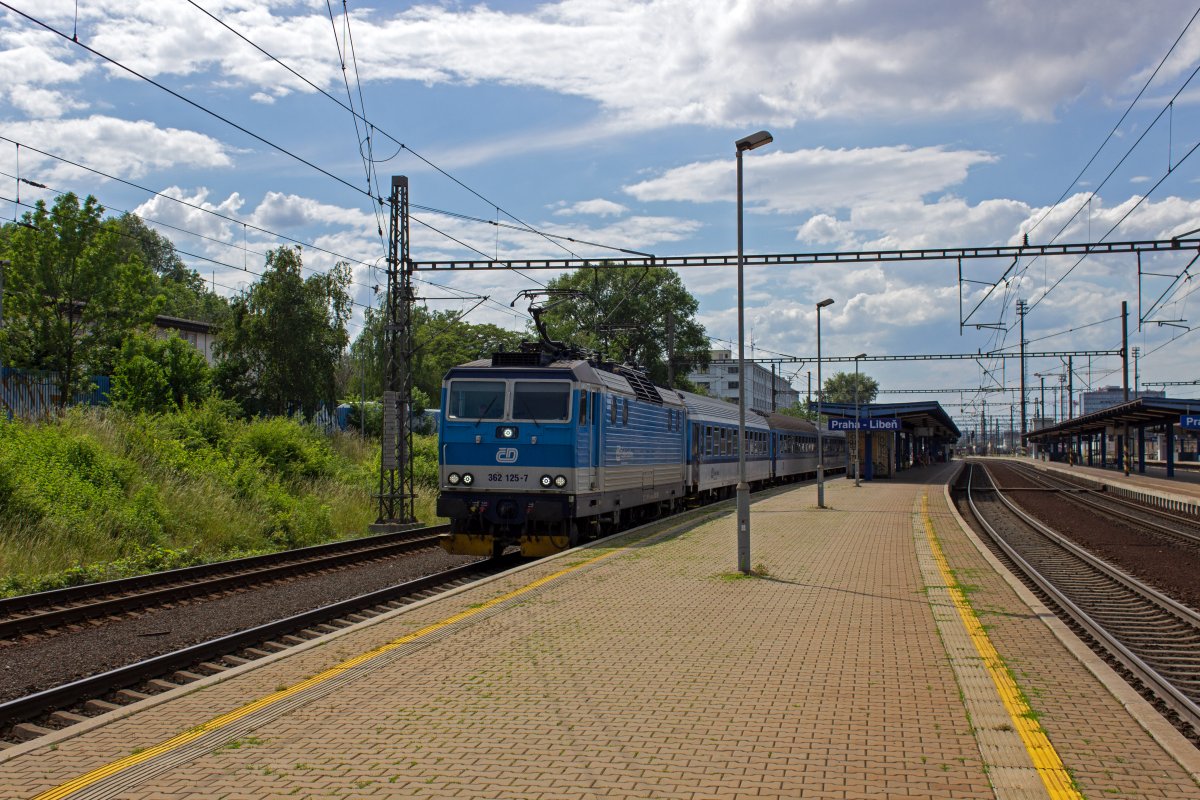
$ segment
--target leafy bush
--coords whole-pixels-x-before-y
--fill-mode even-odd
[[[37,427],[8,422],[0,423],[0,504],[6,519],[26,523],[43,523],[61,531],[67,537],[82,540],[98,536],[146,544],[156,542],[162,533],[163,511],[155,501],[152,487],[141,485],[136,478],[136,466],[128,460],[105,449],[80,423],[80,414],[70,414],[60,424]]]
[[[278,417],[257,420],[247,425],[239,438],[239,444],[246,451],[260,459],[283,480],[310,479],[331,476],[335,470],[332,451],[324,434],[309,426],[302,425],[291,419]]]
[[[204,357],[192,346],[173,332],[168,337],[162,338],[142,333],[133,334],[124,341],[119,359],[112,375],[111,400],[115,406],[132,411],[159,412],[172,411],[200,402],[210,394],[210,372]]]
[[[360,535],[375,518],[380,443],[342,434],[328,435],[297,420],[285,418],[243,420],[235,405],[210,398],[199,406],[163,413],[94,409],[73,411],[54,423],[0,422],[0,575],[0,592],[10,593],[111,577],[153,567],[154,553],[169,553],[173,563],[209,561],[247,552],[270,551],[318,543],[344,535]],[[433,486],[436,480],[436,445],[433,437],[417,437],[418,485]],[[423,512],[432,513],[431,505],[423,499]]]

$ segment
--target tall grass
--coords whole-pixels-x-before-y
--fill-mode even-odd
[[[0,422],[0,594],[13,594],[250,554],[297,547],[365,533],[376,517],[380,442],[346,434],[329,435],[291,419],[241,420],[219,401],[168,415],[130,414],[110,409],[74,409],[57,421],[42,423]],[[417,518],[432,523],[436,481],[436,447],[432,437],[417,437]]]

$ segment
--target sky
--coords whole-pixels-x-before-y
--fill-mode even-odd
[[[420,263],[452,259],[605,258],[620,248],[662,256],[736,254],[735,140],[765,128],[775,141],[744,156],[745,252],[796,253],[923,248],[1163,239],[1200,228],[1200,78],[1200,29],[1195,1],[1158,0],[1152,5],[1104,0],[810,0],[739,2],[700,0],[376,3],[269,0],[3,0],[0,11],[0,216],[9,219],[63,191],[95,195],[111,213],[134,212],[175,243],[186,262],[227,295],[249,286],[271,247],[301,242],[306,267],[320,271],[343,259],[354,267],[354,300],[370,306],[383,285],[388,216],[378,203],[396,174],[410,178],[411,257]],[[1119,349],[1121,301],[1130,304],[1129,333],[1141,381],[1194,380],[1200,359],[1194,251],[1143,256],[1122,255],[963,262],[963,282],[956,261],[745,268],[747,356],[815,356],[817,300],[835,299],[820,315],[824,356],[978,353],[1017,349],[1016,302],[1027,300],[1026,338],[1037,352]],[[935,395],[967,427],[983,401],[1006,416],[1008,393],[972,391],[1019,384],[1017,361],[976,360],[862,363],[883,389],[962,389]],[[418,272],[420,301],[435,309],[471,310],[466,320],[522,330],[529,319],[518,291],[540,288],[557,271]],[[681,269],[715,349],[737,349],[736,268]],[[1075,389],[1121,383],[1118,357],[1075,358]],[[1036,359],[1027,366],[1029,384],[1055,386],[1066,369],[1059,359]],[[812,362],[780,367],[803,394]],[[1200,397],[1200,386],[1169,388],[1170,396]],[[880,402],[922,398],[882,393]]]

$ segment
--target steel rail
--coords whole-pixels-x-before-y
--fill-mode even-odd
[[[1077,490],[1069,492],[1065,495],[1069,500],[1107,514],[1190,544],[1200,545],[1200,521],[1194,521],[1110,495],[1104,491],[1074,486],[1068,479],[1050,475],[1023,465],[1007,465],[1015,468],[1028,478],[1048,487],[1052,491],[1062,491],[1062,487],[1054,486],[1055,480]],[[1168,519],[1193,529],[1191,531],[1174,528],[1154,518]],[[1135,509],[1136,513],[1130,513],[1115,506]],[[997,491],[1013,491],[1009,489],[1001,490],[997,487]]]
[[[434,546],[444,525],[390,534],[211,564],[11,598],[7,604],[0,603],[0,612],[21,613],[0,621],[0,640],[118,613],[145,608],[180,599],[211,594],[254,583],[263,583],[295,574],[303,574]]]
[[[1115,658],[1195,731],[1200,731],[1200,706],[1176,687],[1067,596],[1009,544],[982,515],[974,501],[973,488],[974,469],[968,476],[967,495],[968,504],[975,517],[1005,554],[1015,563],[1038,588],[1050,597],[1078,624],[1082,627]],[[992,490],[1001,502],[1021,520],[1049,540],[1114,583],[1121,585],[1144,600],[1200,630],[1200,615],[1181,605],[1083,550],[1024,513],[999,492],[986,467],[981,467],[993,486]]]
[[[350,614],[359,613],[379,605],[402,599],[452,583],[467,580],[476,575],[490,574],[512,566],[518,559],[513,556],[481,562],[474,562],[362,595],[221,637],[12,700],[0,704],[0,729],[58,710],[69,708],[83,701],[100,697],[139,685],[146,681],[190,666],[234,653],[249,647]]]

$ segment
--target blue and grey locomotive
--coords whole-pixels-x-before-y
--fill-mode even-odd
[[[442,388],[442,422],[439,430],[440,490],[437,513],[450,519],[451,532],[442,545],[452,553],[490,555],[516,544],[529,557],[555,552],[618,528],[622,524],[669,513],[687,504],[731,496],[737,482],[738,407],[720,400],[657,387],[636,369],[530,346],[518,353],[502,353],[450,369]],[[751,412],[747,416],[747,479],[753,487],[795,479],[816,472],[815,428],[809,422],[775,414],[767,416]],[[845,437],[833,433],[825,438],[825,467],[830,473],[844,470]]]
[[[541,351],[495,354],[493,358],[457,366],[447,374],[442,391],[443,412],[439,438],[441,493],[438,500],[438,514],[451,519],[451,534],[444,546],[453,553],[490,554],[510,544],[517,544],[527,556],[558,551],[613,527],[633,513],[644,515],[672,510],[684,499],[684,406],[676,393],[657,388],[635,370],[576,358],[556,359]]]

